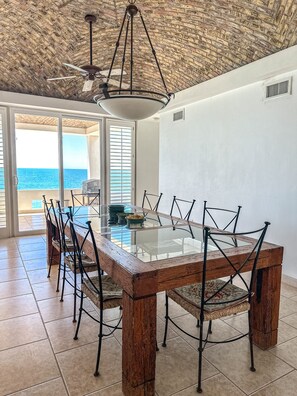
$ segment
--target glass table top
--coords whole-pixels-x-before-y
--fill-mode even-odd
[[[195,226],[184,225],[178,227],[166,226],[156,229],[129,229],[126,227],[111,226],[108,232],[103,234],[103,236],[137,258],[144,262],[150,262],[165,259],[201,253],[204,251],[203,236],[203,231],[201,227]],[[235,240],[229,237],[220,235],[216,242],[222,249],[232,248],[247,245],[250,243],[240,240]],[[208,246],[208,251],[219,250],[215,243],[209,241]]]
[[[148,211],[128,205],[123,205],[125,212],[141,214],[145,216],[145,220],[142,228],[128,228],[127,225],[121,225],[111,222],[109,207],[107,204],[99,206],[83,206],[74,208],[74,222],[84,224],[90,220],[94,234],[99,233],[106,238],[121,248],[144,262],[151,262],[159,260],[201,253],[204,251],[203,236],[202,226],[198,225],[191,225],[187,222],[183,220],[178,221],[167,216],[156,212],[152,213]],[[215,242],[223,249],[231,248],[248,245],[249,242],[233,239],[229,236],[219,235]],[[218,250],[216,244],[209,240],[208,247],[208,251],[213,251]]]

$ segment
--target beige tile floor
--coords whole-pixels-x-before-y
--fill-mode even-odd
[[[72,322],[72,303],[71,288],[67,287],[63,304],[59,300],[59,295],[55,291],[57,272],[54,268],[51,279],[46,278],[45,240],[43,236],[31,236],[0,241],[0,395],[37,396],[73,396],[121,396],[121,330],[104,340],[101,364],[101,377],[94,378],[93,374],[97,345],[97,324],[85,315],[83,318],[79,340],[73,341],[75,326]],[[279,344],[266,352],[255,347],[255,360],[257,372],[253,373],[249,372],[249,358],[248,343],[246,337],[235,343],[210,346],[204,351],[203,370],[203,395],[208,396],[241,396],[246,395],[269,396],[293,396],[297,395],[297,289],[283,283],[282,288],[281,310],[279,328]],[[161,344],[164,326],[164,295],[160,294],[158,298],[157,339],[161,350],[157,353],[156,372],[156,395],[161,396],[186,396],[197,395],[195,387],[197,380],[197,342],[176,329],[170,328],[167,347],[162,349]],[[245,313],[214,322],[212,338],[228,338],[245,331],[247,319]],[[196,332],[195,320],[178,306],[172,303],[171,312],[179,324],[189,331]],[[117,308],[106,313],[105,320],[114,323],[120,314]]]

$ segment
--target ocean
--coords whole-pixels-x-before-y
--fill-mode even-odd
[[[59,189],[59,173],[58,169],[38,168],[17,168],[18,182],[18,190],[55,190]],[[88,173],[87,169],[64,169],[64,189],[76,189],[82,187],[82,182],[88,178]]]

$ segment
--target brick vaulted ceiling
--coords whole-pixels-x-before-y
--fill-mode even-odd
[[[297,44],[297,0],[137,0],[136,5],[141,9],[170,92],[177,92],[289,47]],[[82,93],[83,80],[81,76],[74,80],[47,82],[46,77],[73,75],[75,72],[63,66],[63,62],[81,66],[89,63],[88,26],[84,20],[84,16],[91,13],[97,16],[97,22],[93,25],[94,39],[93,56],[94,64],[104,69],[109,67],[123,14],[128,1],[117,0],[0,0],[0,90],[92,102],[93,95],[100,92],[98,80],[91,93]],[[144,33],[138,21],[135,21],[135,85],[139,88],[148,87],[155,90],[162,89]],[[117,57],[116,65],[120,65],[120,57]]]

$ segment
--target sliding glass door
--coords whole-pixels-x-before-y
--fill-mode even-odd
[[[13,186],[13,235],[28,233],[37,233],[45,231],[45,220],[43,211],[42,196],[45,195],[47,200],[53,199],[54,203],[59,199],[64,207],[72,204],[71,195],[71,190],[76,194],[83,192],[83,185],[91,181],[96,181],[96,186],[100,188],[100,175],[101,171],[100,156],[100,120],[80,117],[64,116],[60,114],[35,112],[26,111],[22,112],[15,110],[11,116],[14,132],[12,140],[13,164],[12,174]],[[0,218],[1,216],[1,194],[0,196]]]
[[[10,210],[11,208],[8,202],[10,201],[9,196],[8,181],[9,177],[7,152],[8,154],[7,145],[7,120],[6,113],[5,109],[0,108],[0,238],[9,236],[10,230],[10,222],[11,214]]]
[[[100,135],[100,122],[97,120],[78,118],[63,117],[62,124],[63,138],[62,145],[63,169],[64,205],[72,205],[71,198],[71,191],[77,198],[74,202],[76,206],[84,203],[88,203],[88,194],[97,193],[99,188],[102,189],[101,182]]]
[[[37,232],[45,229],[45,221],[43,212],[42,195],[45,195],[47,199],[59,199],[60,195],[59,168],[58,135],[58,125],[59,121],[57,117],[45,115],[39,115],[27,113],[14,113],[15,137],[15,162],[13,178],[15,182],[15,193],[16,201],[14,207],[14,224],[17,232]]]

